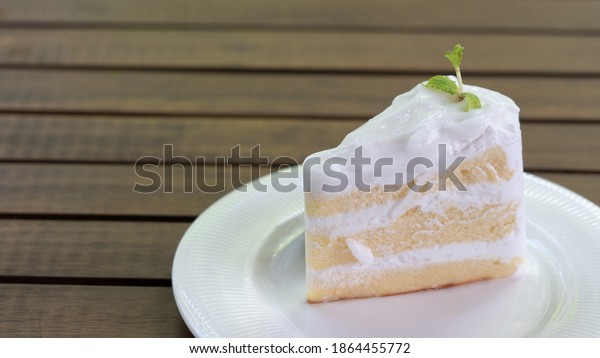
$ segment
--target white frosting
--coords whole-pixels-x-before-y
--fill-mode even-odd
[[[372,263],[375,259],[373,254],[369,247],[365,245],[354,239],[350,238],[346,239],[346,243],[350,250],[353,256],[362,264],[368,265]]]
[[[393,184],[396,172],[404,173],[404,182],[406,182],[406,167],[411,158],[426,157],[433,163],[433,167],[417,166],[415,176],[417,183],[423,183],[424,179],[438,174],[438,145],[442,143],[447,145],[447,166],[458,157],[479,153],[490,147],[499,145],[508,147],[519,142],[519,147],[515,149],[513,164],[522,168],[520,150],[520,133],[518,117],[519,109],[511,99],[497,92],[474,86],[465,85],[463,90],[476,94],[482,102],[482,108],[465,112],[465,102],[455,102],[455,97],[419,84],[410,91],[395,98],[390,107],[347,135],[338,147],[313,154],[305,160],[304,169],[310,172],[310,191],[312,195],[337,195],[321,191],[323,185],[339,185],[339,179],[323,173],[323,164],[327,159],[336,157],[346,160],[346,164],[337,164],[332,167],[335,171],[344,174],[349,183],[344,193],[356,189],[355,167],[350,161],[355,155],[355,149],[362,146],[362,156],[371,159],[371,164],[363,166],[362,182],[369,185],[380,185]],[[391,158],[393,165],[383,165],[381,175],[375,177],[374,164],[380,158]],[[318,160],[320,165],[312,164]]]
[[[482,260],[492,259],[507,262],[519,256],[523,257],[524,243],[524,230],[517,230],[503,239],[490,242],[481,241],[465,243],[454,243],[436,247],[413,250],[381,258],[376,258],[371,262],[367,264],[361,262],[337,266],[321,270],[313,270],[307,267],[307,274],[309,278],[327,282],[331,281],[335,282],[348,273],[357,273],[357,279],[361,278],[358,273],[366,271],[378,271],[420,268],[432,264],[436,264],[462,261],[467,259]]]

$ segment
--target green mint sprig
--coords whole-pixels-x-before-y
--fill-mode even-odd
[[[459,101],[465,100],[467,106],[466,111],[473,109],[481,108],[482,106],[478,97],[471,93],[463,92],[463,85],[460,70],[460,65],[462,61],[464,47],[459,44],[456,44],[453,49],[446,52],[445,56],[451,63],[455,69],[458,85],[452,80],[445,76],[438,75],[431,78],[428,81],[425,85],[426,87],[436,89],[452,95],[456,95]]]

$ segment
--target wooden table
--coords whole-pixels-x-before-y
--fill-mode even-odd
[[[0,337],[106,336],[111,337],[178,337],[190,335],[175,306],[170,281],[173,256],[179,240],[191,221],[223,193],[183,193],[183,178],[190,180],[193,171],[174,166],[174,193],[137,194],[132,189],[137,179],[133,165],[140,157],[162,157],[164,144],[173,144],[173,155],[191,158],[203,155],[209,165],[199,176],[225,170],[226,178],[240,173],[246,180],[258,175],[256,159],[242,158],[226,169],[220,158],[238,144],[246,157],[254,145],[261,144],[261,153],[272,158],[287,156],[301,162],[308,153],[336,145],[346,133],[386,107],[393,97],[432,75],[452,72],[442,53],[458,41],[466,47],[463,75],[466,82],[492,88],[513,97],[521,108],[526,170],[567,187],[600,204],[600,1],[454,1],[382,0],[358,1],[196,0],[0,0],[0,309]],[[170,170],[177,158],[160,163]]]

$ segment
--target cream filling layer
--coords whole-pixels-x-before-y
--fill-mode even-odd
[[[347,277],[356,277],[357,285],[363,279],[361,273],[391,270],[424,268],[428,265],[461,261],[470,259],[477,260],[500,260],[503,264],[519,256],[524,257],[525,251],[525,229],[518,227],[514,232],[499,240],[491,242],[480,241],[465,243],[454,243],[436,247],[419,249],[381,258],[375,258],[368,263],[356,263],[336,266],[321,270],[313,270],[307,267],[307,276],[309,280],[335,283],[343,280],[347,284]]]
[[[447,208],[454,207],[461,209],[472,207],[480,207],[487,204],[497,205],[523,201],[522,177],[520,173],[516,173],[511,179],[505,182],[493,183],[482,183],[467,185],[467,192],[461,192],[455,189],[444,191],[432,190],[425,193],[409,192],[407,196],[401,200],[391,200],[381,205],[372,206],[359,210],[351,210],[324,217],[307,217],[307,233],[324,234],[335,237],[340,236],[351,236],[367,230],[389,226],[410,209],[418,207],[425,212],[432,212],[442,216]],[[434,228],[435,223],[428,223]]]

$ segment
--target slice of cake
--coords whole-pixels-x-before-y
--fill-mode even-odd
[[[338,147],[313,154],[304,162],[307,299],[310,303],[352,298],[391,295],[513,275],[524,259],[525,231],[523,200],[522,149],[518,115],[519,109],[511,99],[497,92],[474,86],[463,86],[458,70],[458,78],[438,76],[395,98],[391,106],[346,137]],[[458,55],[462,56],[462,48],[457,47],[446,56]]]

